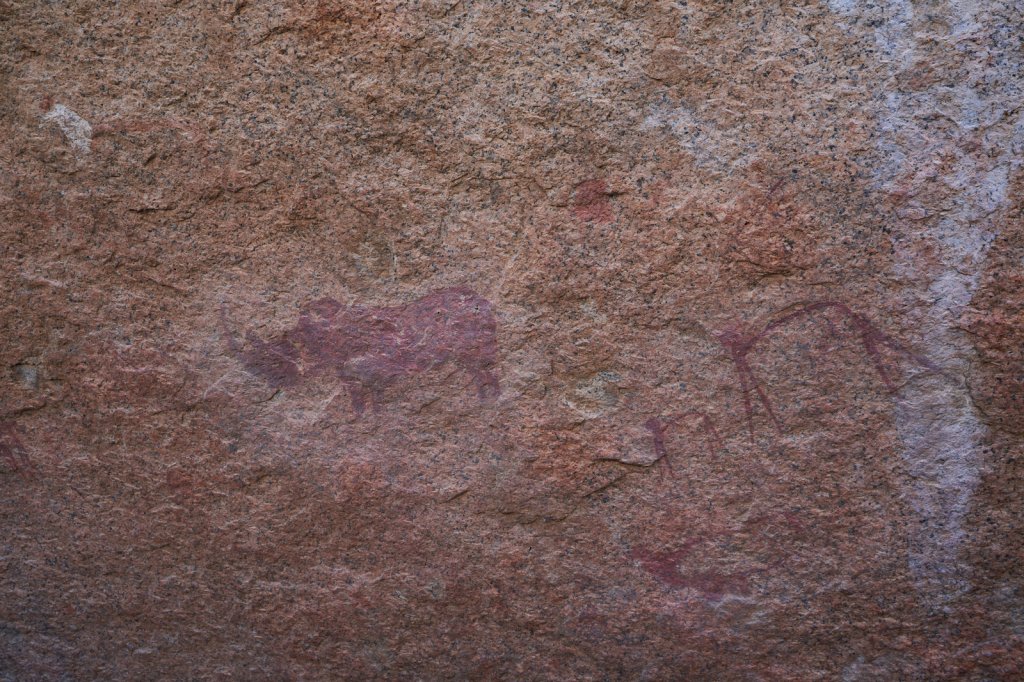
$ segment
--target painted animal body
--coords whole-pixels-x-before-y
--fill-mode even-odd
[[[250,372],[278,389],[298,384],[303,378],[330,374],[349,388],[354,411],[362,414],[368,403],[376,409],[382,390],[402,377],[426,372],[450,362],[471,374],[481,399],[496,397],[500,391],[496,371],[497,357],[496,322],[491,303],[468,288],[460,287],[437,291],[407,304],[388,307],[364,306],[346,306],[330,298],[320,299],[304,307],[295,326],[276,339],[264,341],[249,331],[245,349],[229,332],[227,341],[232,352]]]

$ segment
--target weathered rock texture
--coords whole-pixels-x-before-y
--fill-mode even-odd
[[[1014,680],[1024,676],[1024,12],[1020,0],[469,2],[0,0],[0,382],[0,679],[281,679]]]

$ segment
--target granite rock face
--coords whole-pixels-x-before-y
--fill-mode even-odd
[[[1024,678],[1024,11],[1020,1],[524,2],[307,0],[211,2],[0,0],[0,383],[0,679],[278,679],[1011,680]]]

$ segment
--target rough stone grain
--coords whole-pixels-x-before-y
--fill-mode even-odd
[[[546,1],[390,0],[191,1],[0,0],[0,679],[1022,680],[1024,668],[1024,6],[1017,0]]]

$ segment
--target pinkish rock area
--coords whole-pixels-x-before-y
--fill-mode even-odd
[[[1024,7],[1020,0],[593,0],[382,0],[0,0],[0,680],[1022,680],[1024,673]]]

